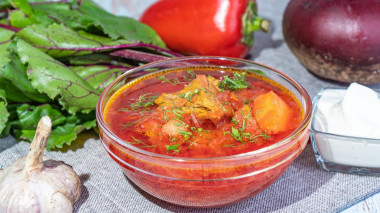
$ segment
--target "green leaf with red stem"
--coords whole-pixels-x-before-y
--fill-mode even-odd
[[[27,67],[27,75],[30,80],[33,87],[36,88],[39,92],[48,95],[53,100],[57,99],[64,109],[71,113],[75,113],[79,111],[83,111],[88,112],[95,109],[96,104],[100,94],[87,82],[69,68],[60,62],[49,56],[20,39],[14,40],[15,44],[14,52],[18,54],[22,63]]]
[[[141,51],[127,50],[124,49],[128,48],[144,48],[154,52],[166,54],[169,56],[180,56],[182,55],[152,45],[137,43],[131,43],[127,40],[119,39],[121,40],[112,40],[106,37],[100,36],[82,31],[77,32],[65,26],[57,24],[53,24],[45,28],[43,25],[31,25],[23,29],[16,33],[16,36],[24,40],[48,54],[54,57],[64,57],[82,55],[98,52],[103,52],[121,49],[125,50],[125,52],[113,52],[114,56],[122,57],[145,62],[150,62],[164,58],[166,57]]]
[[[82,55],[92,53],[96,47],[97,48],[107,46],[114,46],[122,44],[128,44],[128,41],[124,40],[113,41],[109,38],[95,35],[84,32],[77,32],[73,30],[62,25],[56,24],[52,24],[46,28],[42,25],[31,25],[27,27],[16,33],[16,36],[19,37],[53,57],[64,57],[76,55]]]
[[[83,0],[79,5],[74,2],[69,3],[45,4],[31,5],[34,11],[40,11],[45,14],[40,18],[49,19],[56,23],[61,23],[75,30],[81,30],[100,35],[105,35],[113,40],[122,39],[128,40],[131,43],[136,43],[140,42],[148,44],[152,44],[161,47],[165,47],[165,45],[155,31],[148,26],[131,18],[127,17],[117,16],[109,13],[90,0]]]
[[[127,68],[123,67],[108,65],[95,65],[91,66],[78,66],[72,67],[70,68],[87,82],[94,88],[98,90],[100,92],[110,83],[123,73],[128,70]]]

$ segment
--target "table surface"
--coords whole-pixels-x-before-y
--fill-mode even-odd
[[[82,140],[86,135],[78,139],[86,142],[64,152],[46,152],[48,156],[58,160],[63,160],[74,168],[80,176],[84,189],[81,197],[74,209],[75,212],[126,212],[232,212],[240,211],[251,212],[333,212],[340,211],[345,213],[362,212],[380,212],[380,178],[360,176],[337,173],[330,173],[323,171],[317,167],[309,144],[306,149],[281,178],[270,188],[254,198],[236,206],[226,208],[210,210],[195,210],[175,207],[161,202],[138,189],[125,179],[121,172],[103,150],[98,139]],[[255,43],[251,53],[250,59],[277,69],[292,77],[304,86],[312,99],[322,87],[341,87],[346,85],[320,79],[308,72],[298,61],[289,49],[283,39],[281,22],[283,13],[289,0],[258,0],[259,10],[259,15],[272,21],[271,32],[267,34],[259,32],[255,34]],[[107,10],[119,15],[123,15],[138,18],[144,9],[155,0],[94,0]],[[16,141],[11,137],[0,139],[0,168],[7,166],[14,160],[27,153],[29,144]],[[284,194],[273,190],[289,183],[301,187],[291,189]],[[268,204],[260,203],[260,199],[268,199]],[[124,183],[120,186],[112,181],[116,180]],[[380,88],[380,84],[370,86],[374,88]],[[112,175],[104,171],[113,171]],[[253,207],[257,203],[260,209]],[[294,174],[300,171],[305,174]],[[311,183],[303,183],[308,180]]]
[[[140,0],[126,0],[123,2],[115,0],[108,1],[100,0],[94,0],[99,4],[109,11],[115,14],[122,15],[126,15],[138,19],[144,9],[149,5],[155,2],[157,0],[145,0],[143,4]],[[360,212],[380,212],[380,194],[376,194],[354,205],[343,211],[343,212],[347,213]],[[263,16],[269,19],[274,18],[270,15],[274,14],[270,12],[270,10],[266,13],[265,8],[273,6],[280,9],[281,13],[277,14],[275,23],[277,27],[281,28],[278,24],[278,19],[282,17],[282,13],[284,11],[287,4],[288,0],[282,1],[279,3],[274,1],[270,1],[258,0],[259,10],[260,15],[266,14],[271,14],[266,17],[265,15]],[[256,38],[255,47],[252,51],[253,55],[253,61],[255,55],[258,55],[258,50],[260,47],[264,49],[267,46],[264,44],[260,45],[259,43],[261,39],[268,39],[263,37],[267,35],[259,35],[259,38]],[[379,88],[379,85],[372,85],[373,88]],[[282,29],[275,29],[277,34]],[[270,44],[275,44],[273,39]],[[315,90],[312,95],[313,97],[315,94]],[[282,43],[284,41],[281,39]],[[294,59],[290,61],[295,61]],[[256,47],[259,45],[259,48]],[[277,41],[280,42],[280,40]]]
[[[380,194],[376,194],[376,195],[370,197],[354,205],[343,211],[341,212],[346,213],[350,213],[365,212],[369,212],[367,213],[374,212],[380,212]]]

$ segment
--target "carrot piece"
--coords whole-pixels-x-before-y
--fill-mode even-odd
[[[272,91],[265,94],[260,95],[254,99],[253,112],[255,118],[257,122],[260,129],[266,133],[276,133],[287,130],[289,125],[288,124],[290,116],[290,109],[286,102],[285,102],[276,94]]]

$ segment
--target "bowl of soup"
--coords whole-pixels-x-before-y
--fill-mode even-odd
[[[248,60],[218,57],[197,57],[193,56],[170,59],[147,64],[128,71],[111,83],[103,92],[98,103],[96,113],[101,140],[106,151],[131,181],[146,192],[162,200],[182,206],[207,208],[226,205],[238,202],[258,194],[277,180],[304,149],[309,138],[312,103],[309,96],[303,87],[294,80],[281,72],[269,67]]]

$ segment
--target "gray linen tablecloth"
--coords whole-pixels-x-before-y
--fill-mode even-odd
[[[310,143],[278,181],[260,194],[243,202],[226,207],[211,209],[195,209],[179,207],[159,200],[142,191],[127,179],[118,167],[105,152],[99,139],[95,137],[88,138],[88,134],[83,134],[75,145],[62,152],[47,152],[46,155],[57,160],[61,160],[71,165],[80,177],[83,184],[83,191],[79,201],[74,205],[74,212],[82,213],[87,212],[91,213],[100,212],[195,212],[199,213],[220,212],[335,212],[343,209],[357,202],[362,199],[380,191],[380,177],[350,175],[323,171],[317,166]],[[343,86],[338,84],[320,79],[309,73],[297,60],[284,42],[282,34],[282,16],[288,1],[270,0],[259,0],[259,14],[272,21],[272,28],[270,34],[256,33],[255,47],[251,52],[251,59],[255,61],[275,68],[289,75],[302,84],[313,98],[321,88]],[[27,153],[30,144],[22,141],[17,141],[12,137],[0,139],[0,167],[4,168],[12,162]],[[137,17],[151,0],[145,2],[130,0],[122,3],[132,5],[133,17]],[[120,1],[112,1],[96,0],[108,9],[112,10],[111,6]],[[378,84],[370,87],[379,88]]]

